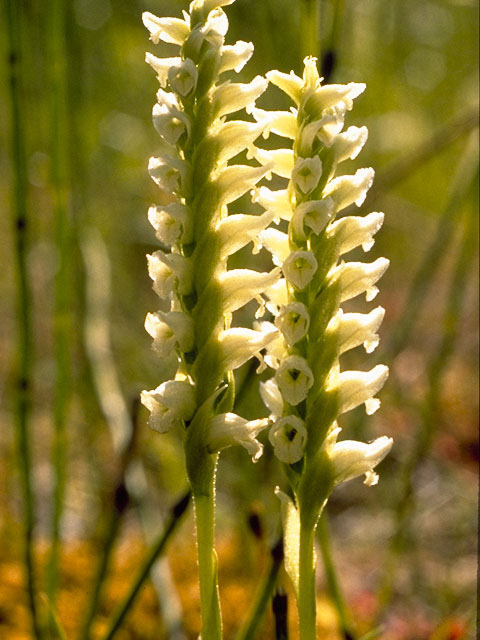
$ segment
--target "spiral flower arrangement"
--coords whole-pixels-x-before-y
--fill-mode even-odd
[[[214,537],[215,469],[219,450],[240,443],[257,461],[264,448],[256,436],[270,425],[269,439],[290,480],[292,498],[279,491],[283,504],[287,569],[297,594],[302,640],[315,639],[315,595],[313,534],[320,514],[335,484],[366,473],[366,484],[376,483],[374,468],[390,450],[391,438],[382,437],[369,444],[338,440],[337,416],[363,403],[370,414],[380,405],[374,396],[386,380],[388,369],[380,365],[367,372],[340,372],[339,355],[363,343],[368,353],[378,344],[377,330],[385,313],[380,306],[368,314],[342,313],[341,303],[365,292],[369,301],[375,297],[376,283],[389,264],[383,257],[369,264],[338,262],[340,257],[361,244],[368,251],[383,220],[383,213],[335,218],[349,204],[361,205],[373,179],[373,169],[362,169],[352,176],[334,177],[338,163],[357,155],[368,137],[366,128],[351,127],[342,133],[345,114],[365,85],[321,85],[314,58],[306,58],[303,78],[274,71],[245,84],[219,80],[225,71],[240,71],[254,52],[252,43],[224,44],[229,22],[222,8],[235,0],[193,0],[182,18],[159,18],[147,12],[142,16],[152,41],[179,45],[179,57],[159,58],[147,52],[146,58],[160,83],[152,119],[159,136],[158,155],[149,161],[150,176],[171,199],[170,204],[150,207],[148,217],[163,248],[148,256],[148,267],[154,290],[168,309],[147,314],[145,325],[161,358],[176,352],[178,366],[174,379],[162,382],[156,389],[142,392],[141,399],[150,412],[150,426],[161,433],[174,428],[184,432],[187,471],[194,498],[197,534],[203,640],[214,640],[222,636]],[[271,417],[248,421],[232,412],[235,394],[233,371],[253,357],[274,369],[274,376],[260,387]],[[248,269],[227,269],[228,257],[251,242],[272,252],[274,268],[264,274]],[[268,81],[282,89],[296,104],[289,112],[270,112],[255,108],[255,101],[267,88]],[[260,303],[258,318],[264,313],[265,300],[275,322],[258,321],[253,328],[231,326],[233,312],[256,298]],[[227,205],[249,191],[265,211],[262,215],[229,214]],[[254,145],[258,137],[271,132],[293,141],[293,149],[264,150]],[[273,191],[256,183],[273,172],[289,181],[285,189]],[[228,163],[244,149],[258,166]],[[244,109],[253,116],[253,121],[226,118]],[[281,220],[288,221],[288,234],[270,225]]]
[[[267,74],[269,81],[285,92],[296,103],[290,112],[269,112],[253,109],[254,118],[268,130],[293,141],[293,149],[270,151],[251,149],[251,154],[289,182],[285,190],[274,191],[262,186],[256,193],[256,199],[265,209],[288,222],[288,234],[271,227],[260,234],[260,242],[271,252],[274,263],[281,267],[283,276],[268,292],[270,309],[275,316],[274,324],[262,323],[264,332],[275,326],[281,332],[267,347],[266,361],[275,371],[274,377],[261,385],[261,393],[274,421],[268,436],[276,455],[285,466],[295,500],[280,492],[283,505],[285,531],[288,537],[287,567],[298,598],[302,639],[315,639],[315,585],[313,535],[320,514],[334,485],[364,474],[366,484],[373,485],[379,480],[373,469],[386,456],[392,445],[391,437],[381,437],[369,444],[353,441],[336,442],[340,431],[336,417],[364,403],[368,415],[377,410],[381,402],[374,397],[388,377],[388,368],[380,364],[367,372],[340,370],[339,357],[345,352],[363,344],[367,353],[373,352],[379,341],[377,332],[385,311],[381,306],[366,314],[342,312],[341,303],[364,293],[368,302],[379,292],[375,285],[388,266],[388,260],[380,258],[371,263],[338,261],[340,257],[361,245],[366,252],[373,246],[373,237],[383,223],[383,213],[374,212],[364,217],[336,215],[351,204],[361,205],[373,180],[373,169],[360,169],[353,175],[335,177],[337,165],[348,158],[356,158],[367,138],[367,127],[350,127],[342,133],[346,111],[352,109],[353,101],[365,88],[364,84],[321,85],[314,58],[306,58],[303,77],[272,71]]]

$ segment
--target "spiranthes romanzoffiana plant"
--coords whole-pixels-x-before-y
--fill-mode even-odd
[[[228,214],[228,204],[250,191],[269,170],[268,166],[229,165],[229,160],[251,145],[262,132],[264,125],[225,117],[244,109],[251,110],[256,100],[267,88],[267,80],[258,76],[248,84],[219,80],[224,72],[241,70],[253,53],[253,44],[240,41],[233,45],[223,44],[229,23],[221,6],[232,4],[233,0],[194,0],[182,19],[157,17],[147,12],[142,17],[154,43],[160,40],[179,45],[179,57],[159,58],[147,52],[146,59],[156,73],[160,86],[153,112],[153,124],[160,135],[158,155],[149,161],[149,174],[163,191],[173,196],[172,202],[165,206],[151,206],[148,216],[158,238],[169,251],[159,250],[148,256],[148,267],[155,291],[169,306],[168,310],[148,314],[145,325],[160,356],[164,357],[175,351],[179,360],[175,379],[164,382],[154,390],[142,392],[142,402],[151,412],[150,425],[162,433],[174,427],[186,430],[185,446],[187,470],[195,502],[202,610],[202,638],[212,640],[221,636],[221,619],[216,576],[216,559],[214,553],[214,477],[218,451],[232,444],[243,444],[256,461],[263,451],[256,438],[257,433],[268,425],[268,418],[249,421],[233,413],[234,386],[233,371],[255,355],[261,360],[260,352],[274,337],[277,330],[265,331],[231,326],[232,313],[262,293],[280,278],[279,268],[266,273],[243,269],[227,270],[227,258],[257,237],[272,221],[274,214],[267,212],[260,216]]]
[[[314,58],[306,58],[303,78],[274,71],[268,73],[267,78],[287,94],[296,106],[289,112],[270,112],[254,109],[252,114],[266,129],[293,141],[293,148],[268,151],[251,148],[251,154],[289,182],[284,190],[272,191],[264,187],[257,189],[256,199],[265,209],[288,222],[288,233],[269,228],[260,234],[260,241],[272,254],[274,263],[282,269],[283,277],[268,290],[269,308],[274,315],[274,325],[262,324],[265,332],[275,325],[281,332],[267,347],[267,362],[275,371],[274,377],[261,385],[261,393],[273,421],[269,439],[279,460],[284,463],[295,500],[281,492],[287,555],[286,564],[298,601],[302,640],[315,640],[315,578],[314,533],[317,521],[334,485],[365,474],[365,484],[372,485],[379,479],[373,470],[393,446],[390,438],[382,437],[369,444],[353,441],[336,442],[340,431],[336,417],[364,403],[369,415],[381,404],[374,396],[382,387],[388,375],[388,368],[381,364],[366,372],[340,370],[339,357],[347,351],[361,344],[369,354],[379,343],[377,332],[385,311],[381,306],[366,314],[342,312],[341,303],[365,292],[367,301],[373,300],[378,290],[374,285],[388,267],[388,260],[380,258],[370,263],[338,261],[340,257],[361,245],[366,252],[373,246],[373,237],[383,223],[383,213],[374,212],[364,217],[345,215],[337,218],[337,214],[353,203],[361,205],[373,180],[373,169],[360,169],[353,175],[335,176],[337,165],[344,160],[356,158],[367,138],[367,127],[351,127],[343,131],[345,113],[352,108],[353,101],[365,88],[364,84],[321,85]]]

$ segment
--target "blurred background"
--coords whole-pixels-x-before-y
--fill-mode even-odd
[[[187,488],[181,440],[174,434],[158,435],[148,429],[146,411],[138,406],[139,391],[156,387],[174,371],[175,362],[158,360],[143,326],[145,315],[158,307],[147,272],[145,254],[158,248],[145,214],[149,205],[167,201],[147,175],[147,159],[156,152],[157,137],[150,120],[158,81],[143,59],[146,49],[160,56],[176,55],[174,46],[151,44],[141,21],[141,11],[179,17],[186,2],[158,0],[10,0],[0,11],[2,25],[0,109],[0,246],[2,261],[0,292],[0,638],[31,639],[24,574],[24,532],[26,510],[38,591],[53,594],[59,624],[68,638],[77,637],[91,604],[94,585],[102,583],[92,621],[93,637],[103,637],[113,610],[121,601],[150,544],[159,535],[173,505]],[[272,69],[301,74],[304,55],[315,54],[328,82],[366,82],[367,88],[347,117],[346,125],[368,125],[369,139],[359,158],[342,166],[344,174],[371,165],[378,176],[361,212],[385,211],[385,222],[367,261],[383,255],[392,260],[376,301],[387,309],[380,345],[372,357],[359,351],[343,358],[343,368],[370,369],[377,361],[390,365],[390,379],[381,394],[382,409],[366,421],[361,408],[342,417],[343,438],[370,440],[385,433],[395,439],[393,451],[381,465],[379,487],[367,488],[358,479],[337,489],[329,502],[330,557],[336,572],[337,593],[325,573],[319,551],[319,624],[324,638],[358,638],[375,628],[384,640],[453,640],[474,636],[477,485],[478,292],[477,3],[472,0],[239,0],[226,9],[231,26],[226,41],[252,40],[256,52],[239,79],[245,82]],[[272,491],[286,482],[268,444],[256,466],[239,447],[223,452],[218,471],[218,545],[226,640],[233,637],[268,564],[269,550],[279,534],[279,504]],[[124,639],[194,638],[200,624],[192,515],[188,511],[117,636]],[[239,370],[236,412],[250,419],[265,415],[253,367]],[[232,258],[232,263],[266,270],[270,263],[266,253],[250,258],[250,247]],[[263,108],[289,108],[284,96],[272,86],[257,104]],[[260,211],[245,198],[233,204],[231,212]],[[319,27],[318,43],[306,33],[316,10]],[[257,638],[273,638],[271,611]],[[32,496],[20,490],[28,469],[32,479]],[[242,310],[242,323],[253,317],[254,308]],[[293,639],[295,605],[289,598]],[[280,573],[279,584],[288,591],[287,579]],[[282,146],[274,137],[262,144]],[[37,605],[44,616],[44,598]]]

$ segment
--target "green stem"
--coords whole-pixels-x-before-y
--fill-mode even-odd
[[[249,617],[239,632],[236,640],[254,640],[256,632],[262,620],[269,601],[274,591],[278,574],[283,558],[283,547],[281,539],[272,549],[272,561],[269,571],[260,587],[251,612]]]
[[[315,572],[314,535],[315,526],[310,523],[306,524],[301,521],[300,526],[299,557],[299,580],[298,607],[300,630],[300,640],[316,640],[316,595]]]
[[[141,588],[148,576],[153,566],[164,550],[168,541],[179,523],[181,518],[188,506],[191,495],[188,491],[177,503],[173,508],[171,516],[158,540],[154,543],[129,590],[124,599],[116,611],[103,640],[111,640],[120,627],[127,614],[130,610]]]
[[[336,610],[340,626],[340,630],[344,638],[353,639],[353,636],[345,604],[338,579],[332,556],[330,545],[330,533],[326,509],[324,510],[319,520],[317,527],[317,536],[319,541],[329,593]]]
[[[194,495],[195,518],[196,524],[201,606],[202,624],[202,638],[210,640],[219,640],[223,637],[217,575],[217,558],[215,549],[214,532],[215,504],[214,476],[211,485],[211,490],[208,495],[204,494]]]
[[[319,4],[318,0],[302,0],[300,7],[300,33],[302,44],[301,54],[303,58],[309,55],[319,56],[320,52],[319,27]]]
[[[27,267],[28,228],[27,193],[28,188],[25,133],[26,121],[22,100],[22,79],[23,67],[21,37],[21,12],[22,4],[14,0],[7,0],[7,28],[12,137],[11,143],[14,172],[13,221],[16,234],[15,241],[15,252],[17,285],[16,314],[18,321],[16,376],[16,417],[15,428],[16,446],[22,487],[23,507],[24,562],[28,599],[34,638],[42,638],[35,597],[35,572],[33,550],[33,536],[35,520],[34,509],[34,499],[31,482],[31,463],[30,420],[32,385],[32,353],[31,316],[32,300]]]
[[[68,133],[66,109],[67,94],[66,13],[66,0],[52,0],[49,9],[48,35],[51,103],[51,133],[52,173],[51,178],[53,205],[55,222],[55,239],[59,262],[55,283],[54,342],[56,373],[54,408],[54,425],[52,463],[55,479],[51,528],[52,536],[50,555],[47,572],[47,591],[50,602],[54,607],[58,580],[58,568],[61,532],[61,519],[63,511],[66,477],[66,448],[67,444],[66,421],[70,379],[69,365],[70,323],[69,304],[70,300],[69,291],[70,287],[69,258],[70,250],[69,223],[67,215],[68,183],[67,171],[68,161]]]

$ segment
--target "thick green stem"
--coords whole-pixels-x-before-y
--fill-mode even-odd
[[[314,532],[315,526],[310,523],[301,522],[300,526],[299,557],[299,580],[298,607],[300,630],[300,640],[316,640],[316,596],[315,573]]]
[[[214,477],[213,477],[209,494],[194,495],[194,502],[197,537],[197,545],[200,589],[202,624],[202,640],[219,640],[223,637],[217,575],[217,558],[214,543],[214,528],[215,506]]]
[[[31,482],[30,414],[32,387],[31,310],[32,304],[27,265],[27,190],[28,186],[25,136],[26,119],[22,99],[22,76],[21,15],[22,5],[14,0],[7,0],[7,25],[9,76],[11,110],[13,175],[14,193],[12,205],[14,226],[16,233],[15,243],[18,290],[16,312],[18,332],[17,344],[16,401],[16,444],[23,496],[24,562],[29,607],[32,621],[33,634],[36,639],[42,637],[35,597],[35,572],[33,550],[34,512],[34,499]]]

